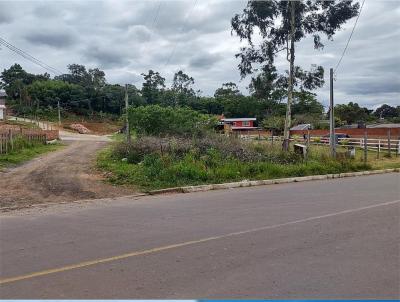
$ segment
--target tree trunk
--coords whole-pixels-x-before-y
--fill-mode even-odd
[[[293,100],[293,84],[294,80],[293,79],[294,69],[295,49],[294,45],[295,25],[295,1],[291,1],[291,23],[290,46],[290,68],[289,72],[288,91],[288,96],[286,112],[284,131],[283,150],[288,152],[289,146],[290,131],[291,121],[291,107]]]

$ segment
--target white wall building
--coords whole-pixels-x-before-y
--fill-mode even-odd
[[[6,97],[7,96],[5,92],[0,91],[0,120],[4,120],[6,116],[6,107],[5,103]]]

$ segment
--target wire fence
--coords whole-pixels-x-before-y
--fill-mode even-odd
[[[384,153],[388,155],[400,155],[400,139],[394,139],[390,137],[384,138],[364,138],[358,137],[348,138],[336,137],[335,143],[337,147],[342,147],[347,150],[360,149],[367,151],[377,152],[377,157]],[[308,137],[294,136],[290,138],[290,142],[300,144],[307,146],[313,145],[326,146],[330,146],[330,138],[325,136],[316,136]],[[263,135],[259,133],[255,132],[254,133],[240,134],[239,138],[246,140],[261,140],[267,141],[273,144],[283,142],[283,136]]]
[[[11,130],[5,132],[0,132],[0,154],[7,154],[11,152],[17,151],[25,147],[34,145],[35,144],[46,144],[47,139],[45,133],[37,132],[15,132]]]

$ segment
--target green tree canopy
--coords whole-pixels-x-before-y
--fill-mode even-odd
[[[212,129],[216,124],[216,119],[193,110],[186,108],[179,107],[175,108],[171,107],[162,107],[158,105],[148,105],[150,106],[130,107],[129,110],[129,124],[138,134],[155,135],[200,135],[207,131]]]
[[[8,69],[4,69],[0,76],[0,88],[5,89],[6,93],[10,98],[15,99],[22,97],[23,91],[26,90],[26,86],[36,81],[47,81],[50,77],[49,73],[41,74],[37,75],[26,72],[19,64],[14,64]]]
[[[172,86],[172,90],[173,90],[178,93],[190,95],[194,95],[195,93],[193,89],[194,80],[193,78],[186,74],[181,70],[177,72],[174,75]]]
[[[371,111],[364,107],[360,107],[357,103],[350,102],[347,104],[339,104],[335,106],[335,116],[336,116],[342,121],[348,124],[351,124],[359,122],[364,122],[368,120],[370,115]]]
[[[234,98],[242,95],[239,90],[236,84],[232,82],[222,84],[222,87],[219,88],[215,91],[214,96],[216,98]]]
[[[245,40],[249,43],[247,47],[242,47],[240,52],[236,56],[240,58],[239,70],[243,78],[257,70],[261,70],[264,74],[260,80],[267,79],[267,87],[275,81],[274,76],[268,78],[267,73],[275,72],[274,65],[276,57],[280,51],[286,51],[286,57],[289,62],[289,70],[285,76],[288,90],[287,99],[286,121],[284,134],[285,138],[284,148],[288,150],[288,144],[292,102],[294,90],[297,86],[300,90],[312,90],[323,85],[323,68],[315,65],[309,72],[294,64],[295,58],[295,43],[312,34],[314,41],[314,48],[318,49],[324,47],[320,35],[324,35],[331,40],[336,31],[340,29],[345,22],[358,14],[359,4],[352,1],[300,1],[296,0],[286,1],[273,0],[269,1],[262,1],[250,0],[241,14],[236,14],[231,20],[232,30],[239,36],[240,40]],[[253,86],[257,87],[261,84],[256,81]],[[260,43],[255,43],[257,37]]]
[[[375,110],[374,115],[379,118],[389,118],[400,117],[400,111],[398,110],[400,107],[398,106],[397,108],[386,104],[383,104],[383,105],[379,107]]]
[[[324,108],[322,104],[316,99],[316,95],[314,93],[306,92],[298,92],[294,94],[294,99],[295,101],[293,105],[292,112],[294,114],[302,114],[317,115],[321,116],[324,112]]]
[[[272,131],[275,133],[279,133],[284,130],[285,119],[284,116],[271,116],[263,120],[262,125],[264,129]]]
[[[153,104],[160,103],[160,98],[165,87],[165,78],[162,77],[159,73],[160,72],[154,72],[153,70],[149,70],[148,74],[142,73],[145,82],[143,83],[142,90],[142,95],[144,98],[147,104]]]

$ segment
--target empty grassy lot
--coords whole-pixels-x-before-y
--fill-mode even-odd
[[[368,163],[364,163],[362,150],[356,150],[356,159],[330,159],[328,146],[311,146],[309,155],[306,160],[291,151],[287,154],[282,153],[280,143],[271,144],[264,142],[242,142],[238,140],[220,145],[210,146],[201,150],[201,142],[193,143],[192,147],[189,140],[172,143],[172,147],[154,138],[152,142],[155,146],[149,145],[149,142],[145,140],[133,146],[126,146],[121,140],[98,154],[97,163],[98,168],[103,171],[112,184],[128,185],[142,191],[179,186],[229,182],[233,181],[270,179],[286,177],[326,174],[400,167],[400,157],[393,155],[390,159],[381,153],[381,157],[377,159],[376,152],[368,151]],[[235,144],[242,144],[241,149],[253,150],[248,154],[236,155],[238,150],[229,150]],[[338,153],[346,151],[342,147],[338,147]],[[189,147],[182,147],[187,143]]]

